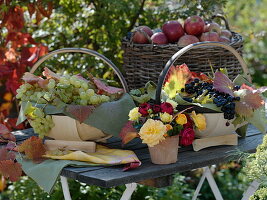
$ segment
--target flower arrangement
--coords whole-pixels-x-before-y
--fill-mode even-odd
[[[159,105],[150,103],[143,103],[136,107],[132,109],[129,113],[129,119],[132,124],[133,128],[135,128],[137,133],[133,136],[139,136],[144,144],[145,143],[150,147],[154,146],[165,140],[166,137],[169,137],[179,135],[180,139],[180,144],[184,146],[188,146],[193,142],[195,135],[194,129],[204,130],[206,128],[206,124],[205,117],[201,114],[196,114],[195,111],[189,114],[184,113],[184,111],[180,112],[177,111],[176,108],[178,104],[174,101],[169,99],[165,102],[163,102]]]

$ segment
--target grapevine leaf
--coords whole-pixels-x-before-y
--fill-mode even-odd
[[[212,82],[212,79],[205,74],[201,72],[200,73],[192,72],[191,71],[192,75],[192,78],[197,78],[201,80],[201,81],[208,82]]]
[[[241,89],[254,90],[254,88],[252,88],[252,87],[247,85],[243,83],[240,88]]]
[[[240,75],[237,75],[235,79],[234,78],[233,83],[236,85],[240,85],[245,84],[249,86],[252,86],[252,82],[251,84],[247,79],[243,78],[245,77],[243,76],[239,74]]]
[[[11,133],[5,125],[1,124],[0,125],[0,142],[6,142],[11,141],[15,142],[16,140],[15,136]]]
[[[44,55],[48,52],[48,47],[41,45],[33,47],[24,47],[22,48],[21,57],[21,62],[24,64],[31,66],[38,60],[38,58]]]
[[[266,120],[264,108],[260,109],[258,109],[254,111],[252,116],[246,118],[246,120],[254,126],[260,131],[264,134],[266,133]]]
[[[42,160],[44,158],[41,156],[45,155],[46,150],[44,145],[42,141],[39,137],[33,136],[23,142],[22,144],[18,146],[17,150],[19,151],[17,152],[24,152],[27,158],[31,159],[35,162],[38,162]]]
[[[221,72],[217,71],[216,73],[215,71],[215,76],[213,84],[214,89],[220,92],[228,94],[232,96],[233,96],[233,89],[234,85],[232,81],[224,74]]]
[[[7,36],[6,43],[7,44],[10,40],[12,43],[12,47],[16,49],[16,48],[21,47],[25,45],[32,44],[37,44],[29,33],[15,32],[9,32]]]
[[[11,151],[7,151],[7,149],[5,148],[1,148],[0,151],[0,161],[6,160],[10,160],[14,161],[16,157],[15,153]]]
[[[245,125],[237,129],[236,132],[238,135],[244,138],[246,135],[247,130],[248,126],[248,124]]]
[[[95,85],[98,89],[99,90],[104,92],[110,95],[115,94],[121,94],[123,93],[123,89],[119,88],[106,85],[106,84],[99,79],[98,79],[94,77],[90,77]]]
[[[47,77],[48,79],[52,78],[58,80],[60,79],[60,75],[57,74],[52,71],[46,67],[45,66],[43,73],[43,75]]]
[[[237,116],[232,122],[232,123],[235,127],[239,124],[243,123],[244,122],[244,118],[240,116]]]
[[[41,3],[41,1],[37,1],[37,5],[38,9],[42,15],[48,18],[49,18],[52,12],[52,8],[51,10],[53,4],[51,3],[53,2],[48,2],[48,7],[46,10]]]
[[[128,121],[121,130],[121,131],[119,135],[122,140],[123,145],[124,144],[127,144],[129,142],[133,139],[139,136],[136,130],[133,126],[133,122],[132,121]]]
[[[7,146],[6,144],[6,149],[10,151],[14,150],[15,151],[14,149],[16,148],[16,143],[14,142],[8,142]]]
[[[9,178],[9,180],[13,182],[18,181],[20,177],[22,174],[22,169],[21,164],[12,160],[4,160],[0,161],[0,169],[1,175],[2,173],[5,178]]]
[[[181,90],[181,89],[185,87],[186,82],[191,79],[192,75],[189,69],[186,64],[182,64],[182,65],[174,67],[175,66],[172,66],[165,80],[164,89],[164,91],[168,94],[170,98],[174,98],[175,97],[177,92]]]
[[[88,117],[95,109],[95,107],[94,106],[90,106],[74,105],[67,105],[66,108],[66,112],[67,112],[74,116],[76,120],[77,120],[81,123],[83,123]]]
[[[3,19],[2,22],[2,23],[6,25],[6,28],[10,31],[20,31],[24,26],[25,20],[24,22],[23,8],[17,6],[15,7],[10,7],[9,11],[5,14]]]
[[[141,104],[147,102],[151,99],[155,99],[156,87],[155,83],[151,82],[150,82],[146,83],[146,84],[144,88],[137,89],[135,90],[131,90],[130,92],[131,96],[134,100],[135,101]]]
[[[28,72],[27,72],[23,75],[22,80],[23,80],[28,83],[30,84],[34,84],[36,83],[42,88],[46,88],[47,85],[49,81],[47,80],[49,79],[44,79]]]
[[[35,6],[35,4],[33,3],[29,3],[27,6],[29,14],[30,14],[30,18],[34,13],[36,9]]]

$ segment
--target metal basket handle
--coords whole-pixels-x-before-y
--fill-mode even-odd
[[[221,47],[231,52],[238,60],[244,72],[244,74],[249,81],[251,82],[251,76],[250,76],[248,68],[242,57],[239,54],[234,48],[230,46],[220,42],[199,42],[197,43],[191,44],[183,48],[173,55],[170,59],[166,64],[159,77],[156,91],[156,103],[159,104],[160,104],[161,98],[161,92],[163,84],[171,66],[172,66],[177,59],[190,50],[193,49],[204,46],[219,47]]]
[[[104,56],[95,51],[89,49],[83,48],[63,48],[51,52],[40,58],[33,66],[30,71],[30,73],[34,73],[37,68],[45,61],[53,56],[57,54],[66,53],[82,53],[90,55],[98,58],[108,65],[109,67],[113,69],[113,70],[119,78],[125,92],[129,92],[129,90],[125,79],[120,71],[115,65],[114,63]]]

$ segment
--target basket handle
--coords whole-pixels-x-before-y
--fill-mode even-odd
[[[84,48],[63,48],[51,52],[40,58],[33,66],[30,71],[30,73],[34,73],[37,68],[45,61],[53,56],[57,54],[66,53],[82,53],[90,55],[98,58],[108,65],[109,67],[113,69],[113,70],[119,78],[124,90],[126,93],[130,91],[129,90],[125,79],[120,71],[115,65],[115,64],[103,55],[93,50],[88,49]]]
[[[189,50],[204,46],[219,47],[221,47],[231,52],[238,60],[245,74],[244,74],[249,81],[251,82],[251,77],[249,73],[249,71],[245,62],[243,59],[236,50],[232,47],[223,43],[219,42],[199,42],[197,43],[191,44],[183,48],[174,54],[166,64],[159,77],[156,91],[156,103],[159,104],[160,104],[161,100],[161,92],[163,84],[171,66],[173,65],[175,61]]]
[[[212,21],[214,18],[219,18],[223,20],[226,28],[227,30],[231,31],[228,21],[223,15],[219,14],[215,15],[214,14],[211,18]]]

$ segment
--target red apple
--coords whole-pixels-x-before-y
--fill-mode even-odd
[[[199,35],[203,33],[205,24],[204,20],[201,17],[197,16],[193,16],[189,17],[185,20],[184,25],[184,29],[187,34],[192,35],[198,36]]]
[[[208,30],[208,26],[206,24],[204,27],[204,31],[202,32],[210,32]]]
[[[168,44],[168,40],[165,34],[161,32],[157,32],[159,33],[154,33],[151,38],[152,42],[156,44]]]
[[[178,42],[178,46],[187,46],[187,45],[199,42],[199,40],[196,36],[192,35],[185,35],[181,37]]]
[[[167,36],[169,42],[177,42],[180,37],[184,35],[184,31],[182,25],[177,21],[169,21],[165,23],[162,28],[163,33]]]
[[[220,25],[214,22],[207,24],[207,28],[208,32],[217,32],[219,35],[221,32],[221,30]]]
[[[227,44],[231,42],[232,41],[228,38],[224,36],[220,36],[219,38],[219,42],[227,43]]]
[[[219,41],[219,37],[218,33],[214,32],[205,32],[207,33],[203,33],[200,38],[200,41],[217,41],[218,42]]]
[[[153,31],[147,26],[140,26],[136,28],[139,29],[145,32],[151,37],[153,35]]]
[[[220,36],[222,36],[226,37],[230,39],[232,36],[232,35],[231,31],[227,30],[222,30]]]

